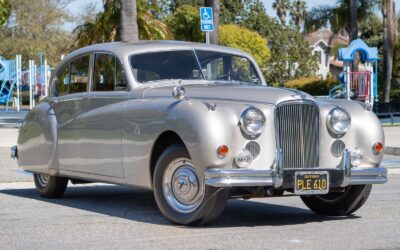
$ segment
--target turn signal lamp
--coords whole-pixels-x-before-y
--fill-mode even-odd
[[[383,144],[379,142],[377,144],[376,142],[373,146],[373,149],[374,153],[378,154],[382,152],[383,150]]]
[[[224,145],[220,145],[217,150],[217,153],[219,158],[223,158],[228,154],[229,150],[228,146]]]

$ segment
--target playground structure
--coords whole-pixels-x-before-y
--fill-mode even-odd
[[[374,102],[377,101],[377,77],[378,51],[376,47],[368,47],[360,38],[350,43],[349,47],[339,49],[339,55],[338,59],[343,62],[343,71],[339,77],[341,84],[330,90],[329,95],[332,98],[344,98],[350,100],[355,100],[367,103],[373,107]],[[356,54],[358,52],[360,60],[363,64],[362,71],[353,72],[351,67]]]
[[[22,102],[22,91],[26,90],[29,91],[29,108],[31,109],[35,106],[35,102],[48,95],[47,88],[51,72],[46,60],[44,60],[43,54],[40,54],[40,65],[37,66],[33,60],[29,60],[29,65],[26,70],[22,70],[22,58],[20,54],[16,56],[15,60],[6,60],[0,57],[0,105],[4,105],[7,112],[10,104],[12,102],[18,112],[21,110]]]

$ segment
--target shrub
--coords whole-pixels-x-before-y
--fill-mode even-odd
[[[316,96],[321,95],[328,95],[330,89],[340,84],[338,80],[334,77],[330,77],[325,80],[315,76],[310,76],[312,77],[304,77],[292,80],[289,81],[284,84],[285,87],[290,88],[297,89]]]

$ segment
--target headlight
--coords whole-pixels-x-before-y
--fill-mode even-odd
[[[335,134],[335,135],[340,136],[344,135],[348,130],[350,128],[351,120],[351,119],[348,113],[344,110],[340,108],[333,108],[329,113],[327,117],[327,125],[330,131]]]
[[[245,110],[242,113],[240,117],[240,126],[243,132],[250,136],[258,136],[263,131],[265,124],[265,119],[266,121],[264,114],[259,109],[252,107],[250,107]]]

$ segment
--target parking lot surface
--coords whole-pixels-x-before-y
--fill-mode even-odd
[[[398,249],[400,245],[400,174],[389,175],[390,181],[385,185],[375,185],[368,201],[360,210],[350,217],[328,217],[315,215],[306,208],[298,197],[271,198],[248,200],[230,200],[223,215],[217,223],[209,227],[195,228],[172,225],[161,215],[157,208],[151,192],[133,188],[97,184],[83,185],[69,187],[63,199],[43,199],[35,192],[32,182],[0,183],[0,249],[212,249],[379,249]]]

